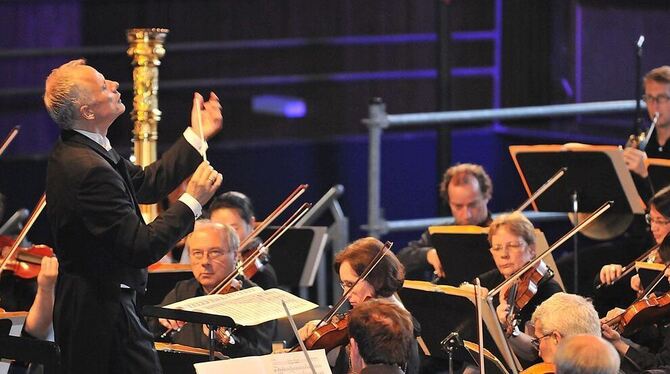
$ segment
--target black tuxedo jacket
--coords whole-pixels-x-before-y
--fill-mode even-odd
[[[182,137],[167,151],[159,161],[143,169],[118,156],[114,150],[109,152],[90,139],[74,131],[64,131],[49,159],[47,171],[47,210],[54,241],[55,251],[60,263],[54,318],[56,341],[61,346],[63,366],[71,372],[92,372],[105,373],[113,354],[115,337],[125,332],[112,331],[117,318],[124,318],[119,301],[122,283],[142,294],[146,286],[146,267],[157,261],[179,240],[193,229],[195,215],[185,203],[177,202],[149,224],[144,223],[137,203],[155,203],[164,197],[195,170],[201,160],[199,153]]]

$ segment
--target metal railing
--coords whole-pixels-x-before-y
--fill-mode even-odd
[[[569,104],[491,109],[439,112],[411,113],[391,115],[387,113],[385,103],[379,98],[373,98],[368,108],[368,117],[361,121],[368,127],[369,141],[368,164],[368,223],[361,228],[368,232],[370,236],[378,237],[392,231],[404,231],[424,228],[431,224],[445,222],[445,218],[439,219],[431,218],[408,220],[387,221],[383,218],[380,195],[381,191],[381,138],[385,129],[396,127],[419,127],[438,124],[465,124],[473,122],[480,122],[548,117],[562,117],[579,115],[633,113],[636,108],[636,100],[628,100]],[[544,219],[549,219],[548,216],[538,215]],[[564,215],[557,215],[553,218],[564,217]]]

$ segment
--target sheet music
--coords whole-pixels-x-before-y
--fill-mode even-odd
[[[262,290],[259,286],[223,295],[211,295],[192,298],[166,306],[166,308],[176,309],[222,315],[232,318],[237,325],[251,326],[284,317],[285,313],[281,304],[282,299],[293,313],[298,314],[316,308],[318,305],[298,297],[280,289]]]
[[[304,352],[292,352],[290,353],[270,354],[270,355],[247,357],[218,361],[199,363],[194,365],[197,374],[204,374],[237,373],[235,372],[266,374],[313,374],[304,356]],[[332,374],[325,354],[325,350],[315,350],[308,352],[318,374]]]

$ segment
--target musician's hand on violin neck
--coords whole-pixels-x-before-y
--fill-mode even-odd
[[[600,274],[600,282],[604,284],[612,284],[616,278],[618,278],[622,274],[623,266],[616,264],[610,264],[602,267]]]
[[[426,259],[429,264],[433,267],[435,275],[440,278],[445,278],[446,276],[445,271],[444,273],[443,267],[437,253],[436,249],[432,248],[427,252],[426,257]]]
[[[179,330],[185,323],[186,322],[181,321],[159,318],[159,323],[165,327],[169,329],[175,330]]]
[[[48,292],[52,293],[54,291],[56,282],[58,275],[58,268],[59,264],[56,257],[46,257],[42,257],[40,270],[37,277],[38,290],[41,292]]]
[[[301,340],[306,340],[312,333],[317,327],[319,320],[311,320],[313,321],[308,321],[303,327],[298,330],[298,334]]]
[[[637,274],[632,277],[631,276],[630,284],[631,288],[639,294],[644,292],[644,290],[641,284],[640,276]]]

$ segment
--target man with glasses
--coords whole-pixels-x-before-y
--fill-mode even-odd
[[[655,130],[655,136],[651,136],[647,145],[644,151],[638,149],[633,147],[627,147],[624,151],[624,159],[628,169],[636,176],[636,183],[639,193],[645,200],[649,198],[653,192],[650,190],[648,181],[641,183],[640,178],[644,180],[648,178],[648,173],[644,161],[647,157],[654,158],[670,159],[670,145],[667,144],[670,137],[670,66],[662,66],[649,71],[644,78],[644,87],[645,93],[642,98],[646,102],[649,118],[653,119],[658,112],[658,118]]]
[[[225,278],[235,270],[239,240],[234,230],[229,226],[211,222],[207,220],[198,220],[194,230],[186,239],[186,245],[189,251],[190,263],[194,278],[176,283],[175,288],[163,299],[162,306],[194,297],[206,295],[210,292]],[[217,330],[216,335],[216,350],[230,357],[239,357],[271,353],[271,340],[274,329],[274,320],[257,326],[249,327],[241,327],[232,332],[224,328]],[[158,319],[161,326],[175,330],[171,342],[201,348],[208,348],[209,339],[208,332],[201,324],[185,323],[181,321]],[[250,288],[256,285],[245,279],[237,282],[238,289]],[[155,321],[151,321],[153,329],[156,333],[160,334],[166,330],[157,325]]]
[[[532,337],[531,345],[537,352],[544,363],[553,363],[557,349],[562,340],[575,335],[583,334],[601,337],[601,327],[597,313],[590,301],[582,296],[560,292],[553,295],[538,306],[532,316],[530,325],[527,330],[528,334]]]
[[[449,206],[455,221],[448,223],[455,225],[473,225],[485,227],[490,224],[491,218],[487,205],[492,196],[492,181],[481,165],[466,163],[453,166],[446,170],[439,187],[441,199]],[[436,277],[445,278],[445,273],[435,248],[431,245],[429,233],[426,229],[419,240],[410,242],[407,247],[398,252],[398,258],[405,267],[407,279],[417,279],[432,280],[431,271]]]

